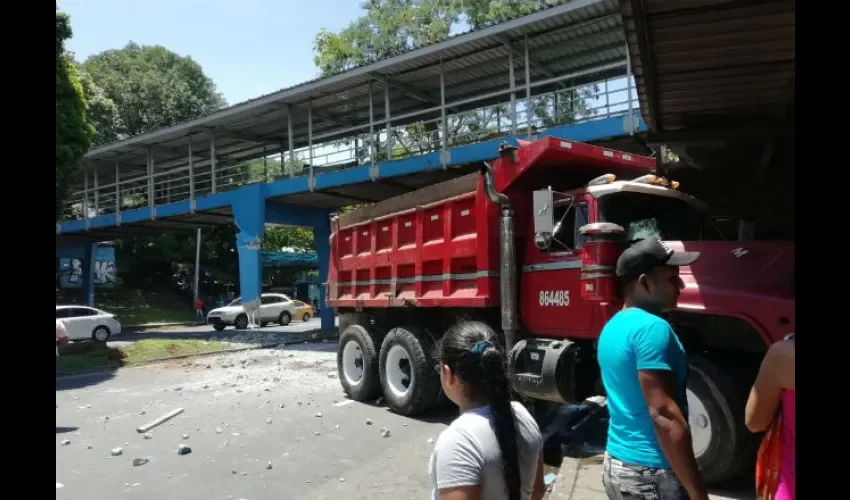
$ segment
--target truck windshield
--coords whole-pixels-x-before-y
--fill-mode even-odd
[[[626,241],[648,238],[676,241],[691,241],[700,239],[700,231],[703,219],[697,209],[680,199],[641,193],[627,192],[620,192],[606,195],[600,198],[600,215],[602,221],[616,223],[624,228]]]

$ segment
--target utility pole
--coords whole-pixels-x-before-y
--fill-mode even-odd
[[[199,297],[199,275],[200,269],[199,262],[200,258],[201,240],[201,228],[197,228],[196,239],[196,251],[194,273],[194,292],[193,309],[194,305],[198,301]]]

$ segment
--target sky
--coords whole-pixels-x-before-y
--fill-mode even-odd
[[[121,48],[131,41],[144,45],[161,45],[183,56],[191,56],[214,82],[230,105],[316,78],[320,74],[313,62],[313,39],[322,28],[337,32],[361,15],[360,0],[141,0],[58,0],[58,9],[70,15],[73,37],[65,46],[82,62],[89,56],[105,50]]]

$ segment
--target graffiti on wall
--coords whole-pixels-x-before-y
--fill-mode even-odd
[[[94,265],[94,275],[95,285],[109,287],[115,285],[117,278],[117,269],[115,263],[114,248],[110,247],[102,247],[97,249],[96,259]],[[60,286],[63,288],[80,288],[83,283],[83,259],[74,257],[60,257],[59,261],[60,271]]]

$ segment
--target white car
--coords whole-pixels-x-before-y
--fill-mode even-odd
[[[61,320],[67,331],[69,340],[93,340],[103,342],[107,341],[112,335],[121,334],[122,326],[117,316],[108,312],[91,307],[76,305],[56,305],[56,319]]]
[[[261,303],[257,320],[261,326],[265,326],[269,323],[276,322],[283,326],[287,326],[298,313],[298,304],[285,295],[277,293],[263,293],[261,297]],[[227,326],[233,326],[237,329],[244,329],[248,327],[249,320],[239,297],[226,306],[211,310],[207,315],[207,323],[213,325],[216,331],[221,331]]]

